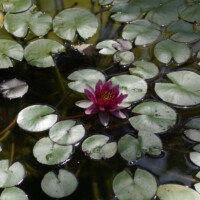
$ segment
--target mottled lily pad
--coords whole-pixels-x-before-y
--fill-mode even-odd
[[[114,59],[115,61],[120,63],[120,65],[129,65],[134,61],[135,57],[133,53],[134,52],[126,51],[124,52],[118,52],[114,54]]]
[[[28,200],[28,196],[26,195],[24,191],[16,187],[10,187],[12,188],[8,188],[4,189],[2,193],[1,194],[0,199],[3,200]]]

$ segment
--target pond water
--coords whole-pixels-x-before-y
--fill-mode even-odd
[[[84,99],[85,95],[72,90],[68,86],[69,81],[67,78],[71,73],[81,69],[94,69],[102,72],[109,79],[116,76],[126,74],[130,74],[128,69],[131,65],[123,66],[113,60],[113,55],[103,55],[99,54],[95,47],[89,50],[89,54],[84,55],[73,49],[70,44],[78,45],[76,44],[84,43],[96,45],[99,42],[110,39],[115,40],[122,37],[122,31],[126,24],[118,22],[110,18],[110,6],[102,7],[98,4],[98,1],[82,0],[37,0],[35,2],[39,10],[50,14],[53,18],[61,11],[68,8],[76,7],[80,7],[88,10],[95,15],[98,20],[99,26],[96,33],[92,37],[87,40],[78,37],[72,42],[63,40],[54,33],[52,28],[44,37],[36,37],[33,33],[29,33],[25,38],[18,38],[12,35],[3,26],[0,30],[0,39],[4,39],[15,40],[25,48],[32,40],[39,38],[51,39],[64,44],[66,48],[66,52],[55,55],[54,59],[56,63],[56,67],[42,68],[31,66],[24,58],[21,62],[16,62],[14,66],[6,69],[0,69],[0,83],[5,80],[9,80],[15,78],[25,81],[29,86],[28,92],[21,98],[11,100],[6,98],[0,97],[0,142],[2,145],[2,150],[0,153],[0,160],[8,159],[13,163],[19,161],[25,167],[26,175],[25,179],[18,187],[25,192],[30,200],[44,200],[53,199],[44,193],[41,188],[41,182],[45,174],[52,170],[57,173],[59,169],[66,169],[75,175],[78,181],[78,188],[70,195],[62,199],[69,200],[103,200],[118,199],[113,191],[113,181],[116,175],[125,169],[133,174],[136,169],[144,169],[151,173],[155,178],[158,186],[171,183],[190,187],[194,189],[194,185],[200,181],[195,176],[199,171],[199,167],[190,161],[190,153],[193,147],[197,143],[186,138],[183,132],[187,129],[185,125],[189,119],[200,116],[199,104],[186,106],[176,105],[165,101],[157,95],[154,89],[155,83],[162,82],[170,82],[167,78],[166,74],[179,70],[187,70],[199,74],[199,61],[196,54],[200,48],[199,42],[200,37],[194,42],[187,44],[193,51],[188,59],[182,63],[177,64],[174,60],[168,63],[164,62],[160,62],[154,54],[155,45],[161,41],[171,37],[172,34],[167,32],[166,27],[157,25],[161,33],[157,39],[153,43],[145,45],[133,45],[130,51],[134,53],[135,61],[146,60],[155,64],[159,69],[159,73],[154,78],[147,80],[148,88],[147,92],[141,99],[134,102],[125,112],[128,118],[137,115],[130,111],[140,103],[152,100],[166,104],[172,108],[177,114],[177,120],[174,126],[160,134],[157,134],[161,140],[163,145],[161,154],[157,156],[151,156],[144,154],[134,162],[129,162],[122,158],[119,152],[111,158],[97,160],[89,158],[81,149],[81,145],[84,140],[90,136],[97,134],[105,135],[109,137],[111,141],[118,142],[124,135],[129,134],[135,137],[138,137],[138,131],[131,125],[127,119],[119,119],[111,116],[109,124],[106,128],[100,123],[97,115],[85,115],[84,110],[76,106],[75,102]],[[48,165],[40,164],[33,155],[33,150],[34,146],[39,139],[44,137],[48,137],[48,131],[34,133],[23,130],[16,124],[16,117],[21,110],[31,105],[36,105],[36,104],[49,105],[56,109],[59,114],[59,121],[64,120],[75,119],[85,127],[86,131],[84,138],[79,143],[75,145],[73,152],[68,161],[61,165]],[[198,1],[187,1],[186,7],[194,4],[199,7]],[[198,35],[198,23],[194,23],[194,30]],[[145,11],[139,16],[142,18],[146,17]],[[152,198],[158,200],[159,198],[155,196]],[[182,102],[182,96],[178,96]],[[175,196],[171,200],[177,200]],[[200,98],[199,92],[196,97]],[[0,188],[0,193],[4,190]],[[191,196],[188,200],[193,200]],[[200,131],[198,136],[200,139]]]

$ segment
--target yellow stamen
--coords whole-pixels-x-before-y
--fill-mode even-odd
[[[106,91],[105,92],[101,94],[101,98],[104,100],[112,100],[116,97],[110,92]]]

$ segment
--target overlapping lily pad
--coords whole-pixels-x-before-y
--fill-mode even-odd
[[[28,200],[28,196],[26,195],[24,191],[16,187],[10,187],[12,188],[7,188],[2,191],[0,198],[2,200]]]
[[[14,41],[5,39],[0,39],[0,61],[1,59],[0,65],[0,69],[4,69],[6,68],[13,67],[13,62],[10,60],[13,59],[18,61],[22,61],[23,57],[23,49],[21,45]]]
[[[156,83],[155,87],[155,91],[160,98],[165,101],[179,106],[192,106],[196,105],[200,103],[200,75],[197,74],[191,71],[186,71],[182,70],[184,71],[179,71],[168,73],[167,76],[171,81],[173,83]]]
[[[68,196],[73,193],[76,189],[78,185],[78,182],[76,178],[72,173],[67,171],[67,170],[60,169],[57,175],[53,172],[48,172],[44,177],[42,180],[41,185],[43,191],[49,196],[55,198],[62,198]]]
[[[91,87],[95,88],[96,84],[99,80],[102,80],[102,82],[105,82],[105,75],[100,72],[96,70],[90,69],[84,69],[82,70],[78,70],[69,75],[68,78],[68,79],[73,82],[68,83],[69,88],[78,92],[83,93],[84,93],[84,90],[87,85],[91,86]]]
[[[77,32],[84,39],[88,39],[88,38],[93,36],[96,32],[98,27],[98,23],[97,19],[93,14],[86,10],[82,8],[69,8],[71,9],[66,9],[62,11],[57,15],[56,16],[53,22],[53,25],[54,31],[57,35],[63,39],[71,41],[73,41]]]
[[[25,53],[24,55],[27,62],[33,66],[45,68],[46,67],[50,67],[55,66],[55,63],[52,57],[52,55],[57,54],[64,52],[65,52],[65,47],[61,44],[56,41],[48,39],[39,39],[30,43],[25,49]]]
[[[105,40],[101,42],[96,45],[96,47],[99,51],[100,49],[99,53],[105,55],[112,55],[118,51],[113,47],[113,44],[117,44],[117,42],[113,40]]]
[[[139,0],[134,0],[133,3],[134,5],[140,7],[143,12],[147,12],[154,8],[158,7],[160,5],[161,1],[159,0],[150,0],[152,1],[146,0],[141,0],[143,1]]]
[[[176,124],[177,116],[176,112],[173,109],[166,105],[161,103],[150,101],[139,104],[131,111],[139,115],[129,118],[129,121],[134,128],[139,131],[142,131],[156,133],[160,133],[164,132],[168,130]]]
[[[194,146],[193,149],[195,151],[200,153],[200,144],[198,144]],[[200,175],[200,174],[199,173],[199,175]]]
[[[135,57],[133,53],[134,52],[126,51],[124,52],[118,52],[114,54],[114,59],[115,61],[120,63],[120,65],[129,65],[134,61]]]

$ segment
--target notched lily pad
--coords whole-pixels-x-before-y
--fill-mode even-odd
[[[129,65],[134,61],[135,57],[133,53],[134,52],[126,51],[124,52],[118,52],[114,54],[114,58],[115,62],[119,62],[121,66],[122,65]]]
[[[0,198],[2,200],[28,200],[28,196],[26,195],[24,191],[16,187],[10,187],[12,188],[7,188],[2,191]]]
[[[11,99],[20,98],[24,96],[27,92],[29,87],[27,83],[18,79],[14,78],[16,79],[12,79],[7,81],[3,81],[0,85],[0,92],[2,93],[3,97]]]

